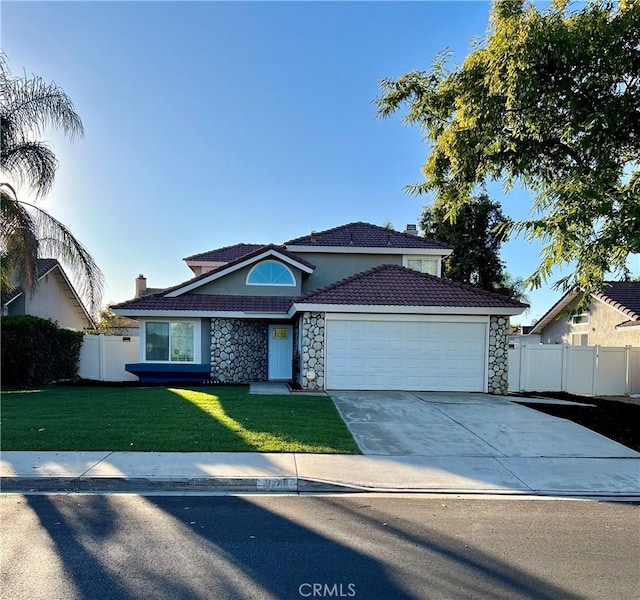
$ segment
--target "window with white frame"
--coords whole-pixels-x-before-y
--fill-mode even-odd
[[[286,286],[295,286],[296,284],[294,275],[288,267],[278,261],[270,260],[266,260],[255,265],[248,274],[246,281],[247,285],[263,285]]]
[[[577,334],[572,334],[571,339],[571,345],[578,346],[588,346],[588,333],[579,333]]]
[[[415,270],[419,272],[438,276],[438,260],[433,258],[411,257],[406,258],[406,266],[410,269]]]
[[[588,312],[584,312],[582,313],[576,314],[571,317],[571,323],[575,325],[582,324],[588,324],[589,322],[589,314]]]
[[[145,361],[174,362],[195,362],[195,340],[196,328],[194,322],[173,322],[147,321],[145,325]]]

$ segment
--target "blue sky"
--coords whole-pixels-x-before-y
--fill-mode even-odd
[[[61,86],[71,97],[87,131],[84,140],[71,144],[52,131],[46,136],[61,162],[55,188],[41,205],[71,228],[91,252],[106,276],[105,303],[132,298],[135,277],[143,272],[152,288],[173,285],[192,275],[181,259],[191,254],[239,242],[281,242],[307,233],[358,220],[381,224],[390,219],[398,230],[417,221],[427,197],[407,197],[402,186],[421,180],[420,168],[428,152],[418,129],[402,126],[399,117],[378,121],[373,101],[379,94],[378,81],[417,68],[426,70],[437,51],[450,47],[459,62],[469,53],[471,38],[482,36],[487,26],[489,2],[4,2],[2,9],[2,45],[13,73],[34,73]],[[506,243],[501,256],[514,276],[528,276],[537,264],[539,247],[517,240]],[[521,191],[505,196],[497,185],[492,192],[510,218],[523,218],[529,210],[529,197]],[[560,295],[547,289],[529,292],[532,309],[520,322],[541,316]]]

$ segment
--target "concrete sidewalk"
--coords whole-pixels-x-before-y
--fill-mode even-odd
[[[372,491],[379,492],[410,492],[631,498],[640,497],[640,458],[544,457],[329,455],[306,454],[85,452],[9,452],[2,452],[0,463],[1,489],[5,492],[47,491],[52,492],[117,491],[136,493],[160,491],[257,492],[283,493]]]

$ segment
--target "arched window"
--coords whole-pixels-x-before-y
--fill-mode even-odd
[[[279,262],[271,260],[267,260],[258,264],[251,269],[247,277],[246,285],[263,285],[286,286],[296,286],[295,277],[289,268]]]

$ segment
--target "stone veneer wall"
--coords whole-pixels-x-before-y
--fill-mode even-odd
[[[267,326],[266,322],[235,319],[219,318],[211,318],[211,377],[213,382],[228,383],[249,383],[253,381],[265,381],[267,377]]]
[[[509,317],[497,316],[490,316],[488,372],[488,389],[489,393],[499,395],[506,395],[508,392],[508,343]]]
[[[324,313],[314,312],[304,312],[300,321],[302,347],[300,358],[300,382],[303,389],[308,390],[324,390],[324,374],[325,362],[324,347],[325,325],[325,317]],[[315,379],[309,380],[307,376],[311,371],[315,374]]]

